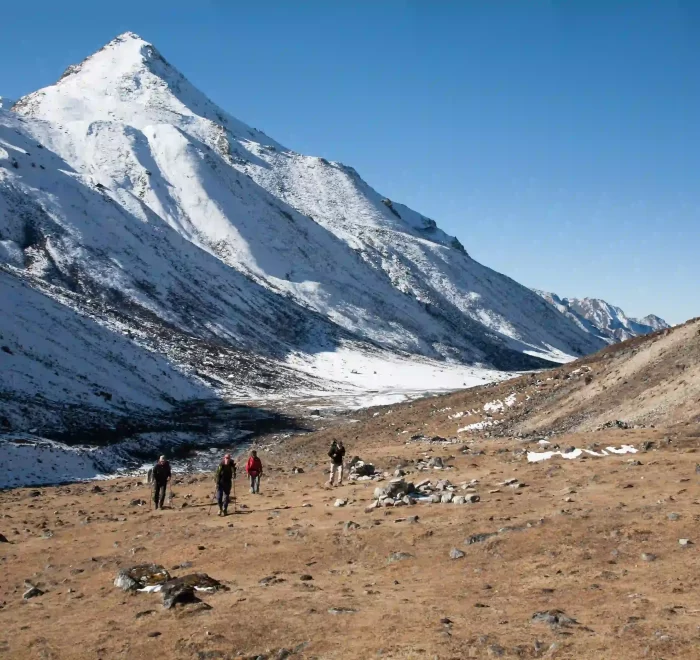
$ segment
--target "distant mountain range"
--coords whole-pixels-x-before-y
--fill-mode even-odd
[[[562,298],[553,293],[536,290],[536,292],[563,314],[570,318],[582,329],[611,343],[623,341],[637,336],[649,334],[658,330],[670,327],[666,321],[655,315],[649,315],[639,319],[627,316],[621,308],[612,305],[601,299],[589,298]]]

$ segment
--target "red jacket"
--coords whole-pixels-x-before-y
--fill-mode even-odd
[[[249,476],[259,476],[262,472],[262,464],[260,458],[251,456],[248,460],[246,466],[246,471]]]

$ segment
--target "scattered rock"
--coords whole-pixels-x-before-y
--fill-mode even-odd
[[[465,553],[456,548],[452,548],[449,554],[450,558],[451,559],[456,560],[465,557]]]
[[[692,541],[686,538],[682,538],[678,540],[679,545],[685,547],[691,545],[692,545]]]
[[[161,636],[161,633],[157,631],[152,631],[154,632],[149,632],[147,635],[147,637],[151,638],[155,638]]]
[[[94,485],[90,490],[91,493],[102,493],[105,491],[98,485]]]
[[[667,516],[668,520],[673,521],[678,521],[680,518],[679,514],[674,512],[667,514]]]
[[[275,575],[271,575],[264,578],[259,581],[259,584],[263,586],[268,586],[285,582],[285,579]]]
[[[150,610],[144,610],[136,613],[135,618],[137,619],[142,618],[146,616],[149,616],[156,613],[156,611],[152,609],[148,609]]]
[[[313,579],[313,577],[309,574],[304,574],[300,576],[300,580],[303,581],[312,581]]]
[[[554,609],[552,610],[537,612],[532,616],[532,621],[535,622],[545,623],[554,628],[561,627],[568,627],[572,625],[578,625],[578,621],[570,617],[564,612],[561,610]]]
[[[476,503],[480,501],[480,496],[476,494],[472,494],[465,497],[465,502],[471,504]]]
[[[130,506],[143,506],[147,504],[146,500],[140,499],[132,499],[129,503]]]
[[[373,496],[375,500],[379,500],[383,499],[387,497],[387,493],[386,489],[380,487],[376,487],[378,488],[375,488]]]
[[[340,614],[345,614],[356,613],[357,611],[356,609],[343,607],[333,607],[328,609],[328,612],[335,615]]]
[[[170,576],[167,570],[163,566],[155,564],[141,564],[126,568],[121,569],[114,580],[114,585],[119,588],[125,591],[133,591],[150,586],[156,586],[161,585],[170,580]]]
[[[343,527],[345,532],[354,531],[352,530],[360,529],[361,526],[357,523],[353,521],[347,521],[344,525]]]
[[[394,552],[389,555],[388,563],[393,563],[404,560],[413,558],[414,556],[412,554],[403,552]]]
[[[25,581],[24,585],[26,590],[23,594],[23,599],[26,600],[44,595],[45,592],[34,585],[30,583]]]
[[[492,537],[496,536],[499,533],[495,532],[489,533],[480,533],[472,535],[466,539],[465,544],[467,545],[471,545],[476,543],[480,543],[485,541]]]
[[[651,553],[646,553],[646,552],[641,554],[641,558],[643,561],[650,562],[654,561],[658,558],[655,554]]]
[[[7,537],[0,533],[0,543],[9,543],[9,541],[7,538]]]
[[[340,499],[336,499],[334,503],[334,507],[343,507],[347,505],[347,501],[346,499],[342,499],[338,498]]]

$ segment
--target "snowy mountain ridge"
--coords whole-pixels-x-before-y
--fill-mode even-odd
[[[600,337],[611,343],[623,341],[638,336],[649,334],[658,330],[671,327],[666,321],[655,315],[649,315],[639,319],[627,316],[623,310],[600,299],[586,297],[582,299],[572,298],[562,298],[553,293],[536,290],[536,292],[551,304],[559,311],[569,317],[584,330]]]
[[[256,397],[352,387],[392,386],[382,370],[392,372],[395,384],[404,383],[412,372],[427,390],[426,373],[447,375],[459,386],[501,377],[504,370],[535,368],[597,350],[605,344],[525,287],[471,259],[459,241],[440,230],[432,220],[375,192],[351,167],[291,151],[216,107],[142,38],[127,32],[78,65],[70,66],[56,84],[19,99],[11,113],[0,109],[0,282],[18,313],[0,317],[1,370],[0,389],[8,404],[0,422],[12,429],[72,427],[81,409],[95,412],[89,418],[113,424],[136,409],[157,410],[207,396]]]

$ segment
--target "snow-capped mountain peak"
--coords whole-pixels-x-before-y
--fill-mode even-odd
[[[279,144],[258,131],[237,120],[215,105],[166,60],[153,45],[131,32],[126,32],[111,41],[101,49],[78,64],[69,66],[57,82],[53,85],[23,97],[17,105],[17,111],[25,115],[43,117],[50,113],[64,122],[91,120],[118,121],[140,129],[153,124],[169,124],[186,127],[195,119],[206,119],[226,128],[239,138],[253,140],[258,143],[281,148]]]
[[[18,100],[11,113],[0,110],[0,271],[19,299],[38,289],[42,295],[31,297],[34,318],[82,315],[110,329],[107,334],[81,332],[85,353],[93,355],[76,378],[89,379],[109,372],[109,332],[130,336],[180,369],[201,388],[256,392],[258,380],[274,388],[293,371],[305,382],[318,377],[312,366],[341,364],[334,379],[348,379],[354,364],[387,364],[389,359],[452,361],[470,368],[508,370],[534,368],[596,350],[605,344],[525,287],[471,259],[458,240],[442,231],[435,221],[375,191],[352,167],[291,151],[217,107],[160,55],[153,45],[128,32],[69,70],[54,84]],[[18,318],[4,328],[0,317],[0,335],[13,337],[16,344],[31,346],[38,329]],[[61,350],[45,340],[35,358],[37,375],[77,349]],[[23,396],[41,390],[44,375],[23,382],[19,365],[12,376]],[[178,398],[152,379],[141,388],[151,397]],[[246,363],[247,378],[227,365],[230,360]],[[126,410],[129,388],[124,387],[119,409]],[[96,379],[94,391],[106,391],[104,381]],[[380,366],[366,384],[382,378]],[[175,390],[183,396],[189,390],[180,382]],[[59,396],[55,386],[43,394]],[[61,384],[66,400],[73,394]]]
[[[541,291],[535,291],[561,312],[569,317],[583,329],[610,342],[621,341],[670,327],[668,323],[656,315],[649,315],[640,319],[628,317],[621,308],[610,304],[600,299],[587,297],[582,299],[572,298],[562,298],[553,293]]]

